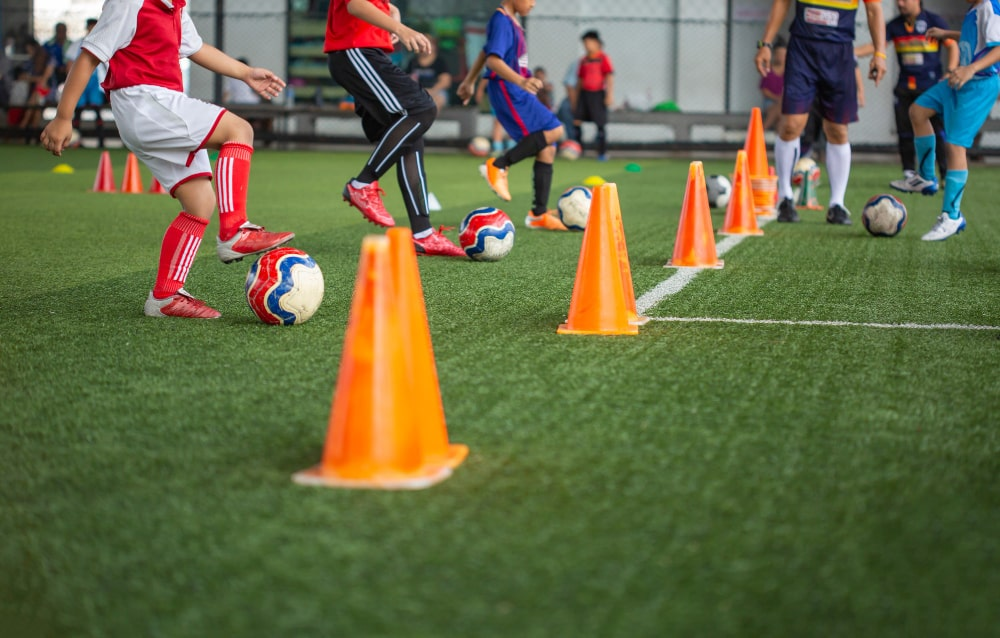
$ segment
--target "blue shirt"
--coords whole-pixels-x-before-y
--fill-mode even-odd
[[[512,69],[524,77],[531,77],[528,61],[524,32],[520,25],[515,22],[513,18],[499,8],[492,16],[487,25],[487,41],[482,50],[487,56],[494,55],[500,58]],[[491,79],[498,79],[497,75],[490,70],[484,75]]]
[[[969,10],[963,21],[959,45],[960,55],[960,66],[966,66],[984,56],[991,48],[1000,44],[1000,0],[984,0]],[[998,74],[998,65],[995,64],[975,74],[979,78]]]
[[[789,32],[794,36],[815,40],[850,43],[854,40],[856,15],[859,4],[858,0],[796,0],[796,14]]]

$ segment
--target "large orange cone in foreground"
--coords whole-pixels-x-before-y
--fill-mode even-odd
[[[672,258],[665,267],[723,268],[723,261],[718,259],[705,181],[703,164],[699,161],[690,163],[689,174]]]
[[[448,478],[469,452],[466,446],[449,444],[440,399],[412,240],[406,230],[406,237],[369,236],[363,239],[358,274],[321,465],[296,473],[292,478],[300,484],[350,488],[423,489]]]
[[[621,210],[616,183],[607,183],[597,186],[598,189],[607,188],[609,192],[602,195],[599,201],[602,205],[610,206],[617,244],[623,288],[625,295],[628,314],[630,323],[636,325],[644,325],[650,321],[649,317],[641,316],[637,314],[634,290]]]
[[[751,188],[747,155],[744,150],[738,150],[734,172],[733,185],[733,190],[727,206],[723,228],[720,233],[730,235],[762,235],[763,231],[758,227]]]
[[[631,335],[638,334],[638,326],[631,323],[623,279],[622,258],[619,254],[619,235],[623,239],[623,232],[617,228],[612,211],[612,200],[617,203],[616,185],[604,183],[595,188],[587,225],[584,232],[575,283],[567,321],[556,330],[560,334],[572,334]]]
[[[97,171],[93,187],[93,192],[116,192],[117,190],[114,179],[113,170],[109,151],[103,151],[101,154]]]
[[[761,111],[759,107],[753,107],[748,125],[744,148],[747,154],[751,177],[765,177],[770,174],[763,128]]]
[[[134,153],[130,152],[127,157],[126,165],[120,192],[127,193],[143,193],[144,191],[142,184],[140,171],[138,161]]]

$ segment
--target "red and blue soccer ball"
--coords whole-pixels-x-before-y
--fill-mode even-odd
[[[477,261],[498,261],[507,255],[513,247],[515,231],[515,226],[509,217],[502,210],[491,207],[484,207],[472,211],[461,221],[459,240],[461,247],[470,258]]]
[[[898,234],[905,226],[907,219],[907,210],[901,201],[889,194],[881,194],[873,197],[866,203],[862,213],[862,221],[866,229],[871,235],[881,237],[892,237]]]
[[[322,272],[312,257],[300,250],[288,247],[280,247],[264,253],[255,261],[247,275],[245,290],[249,306],[262,322],[274,325],[285,325],[300,324],[311,318],[321,303],[324,295],[324,282]]]

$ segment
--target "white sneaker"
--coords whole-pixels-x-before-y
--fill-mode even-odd
[[[922,178],[919,174],[915,174],[906,179],[894,180],[889,183],[891,187],[902,192],[913,193],[920,193],[924,195],[934,195],[938,189],[938,184],[936,180],[929,180]]]
[[[962,215],[957,219],[953,219],[946,213],[942,213],[937,219],[937,221],[930,231],[920,238],[924,241],[939,241],[944,240],[963,231],[966,226],[966,220]]]

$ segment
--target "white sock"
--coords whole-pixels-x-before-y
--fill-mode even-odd
[[[778,187],[779,199],[795,199],[791,183],[791,179],[794,166],[798,159],[800,151],[800,143],[798,137],[790,141],[784,141],[780,137],[776,140],[774,149],[775,159],[775,168],[778,179]]]
[[[414,239],[422,239],[429,236],[433,233],[433,228],[430,228],[423,231],[418,232],[413,234]]]
[[[850,143],[838,145],[827,143],[826,163],[831,192],[829,206],[839,205],[843,207],[849,178],[851,165],[851,148]]]
[[[369,185],[369,183],[363,183],[361,182],[356,179],[352,179],[351,184],[353,188],[357,189],[361,189]]]

